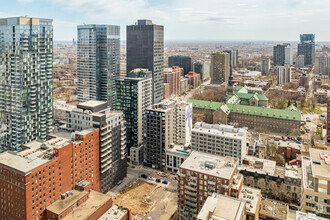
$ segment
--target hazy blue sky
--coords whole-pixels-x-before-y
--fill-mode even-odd
[[[71,40],[76,37],[76,25],[84,23],[107,24],[121,25],[121,39],[126,40],[126,25],[135,23],[136,19],[152,19],[154,23],[165,25],[165,40],[268,40],[291,41],[299,40],[299,33],[316,33],[316,41],[330,41],[330,0],[0,0],[0,17],[21,16],[44,17],[54,19],[54,40]]]

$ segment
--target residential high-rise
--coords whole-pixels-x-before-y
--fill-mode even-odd
[[[194,64],[194,72],[198,73],[199,74],[200,74],[201,81],[203,82],[209,78],[210,76],[210,61],[206,60],[204,61],[196,61]]]
[[[173,67],[164,69],[164,83],[168,83],[169,85],[169,94],[180,94],[181,90],[181,76],[182,68],[181,68],[177,66],[173,66]]]
[[[287,83],[291,82],[291,67],[287,65],[283,66],[278,66],[277,69],[277,83],[278,85]]]
[[[185,220],[196,219],[199,212],[202,208],[209,195],[215,193],[238,198],[240,194],[243,184],[243,176],[239,174],[237,168],[238,160],[234,158],[217,156],[194,151],[188,157],[181,165],[178,172],[178,212],[180,220]]]
[[[293,59],[292,48],[290,44],[289,43],[285,43],[283,44],[279,44],[273,47],[273,63],[274,65],[283,66],[287,64],[288,65],[292,65]]]
[[[164,27],[160,25],[153,24],[151,20],[138,20],[136,24],[127,26],[127,72],[137,68],[145,68],[152,71],[153,83],[153,103],[159,103],[163,98],[163,84],[164,48]]]
[[[126,123],[127,132],[126,130],[127,137],[126,140],[128,152],[130,155],[130,150],[133,146],[137,147],[143,143],[143,117],[145,113],[146,109],[152,106],[152,74],[150,70],[144,69],[135,69],[128,73],[125,78],[119,79],[116,80],[117,102],[116,106],[116,110],[122,111],[124,115],[123,116]]]
[[[238,64],[238,50],[224,50],[223,52],[229,53],[230,55],[230,60],[232,67],[236,67]]]
[[[326,123],[327,139],[327,143],[329,146],[330,142],[330,92],[328,89],[327,94],[327,110]]]
[[[78,88],[77,87],[78,103],[81,103],[90,100],[94,100],[105,101],[111,109],[114,109],[116,103],[115,84],[115,79],[120,77],[120,26],[112,25],[98,25],[92,24],[90,25],[78,25],[77,29],[78,33],[77,62]]]
[[[127,172],[127,159],[126,136],[126,129],[125,122],[123,118],[123,113],[118,111],[111,111],[110,107],[107,107],[107,102],[101,101],[93,101],[91,100],[77,105],[77,108],[72,110],[68,115],[67,122],[68,120],[67,129],[73,131],[78,131],[92,127],[99,128],[100,132],[99,138],[100,164],[100,191],[104,193],[107,192],[126,176]]]
[[[306,212],[311,212],[323,218],[330,219],[330,213],[328,201],[329,201],[329,190],[330,174],[329,172],[330,168],[330,164],[329,159],[330,151],[320,149],[310,148],[309,151],[310,154],[309,157],[303,156],[302,159],[302,181],[303,199],[301,209],[301,211]]]
[[[323,55],[316,57],[315,62],[315,67],[316,73],[324,75],[326,75],[330,76],[330,56],[328,55]]]
[[[190,72],[186,75],[185,76],[186,79],[187,77],[189,85],[191,89],[193,89],[199,86],[201,82],[200,78],[200,74],[198,74],[194,72]]]
[[[230,54],[220,51],[212,54],[211,55],[211,65],[210,70],[211,84],[215,84],[220,85],[228,82],[228,79],[230,71]]]
[[[226,156],[238,158],[240,163],[246,155],[247,148],[246,144],[247,130],[240,128],[235,128],[232,126],[227,125],[209,124],[197,122],[194,127],[191,131],[192,135],[191,142],[192,150],[225,157]]]
[[[73,134],[66,132],[61,132],[48,136],[48,141],[33,141],[23,145],[24,150],[18,153],[6,152],[0,154],[0,173],[1,177],[0,182],[0,213],[1,219],[47,219],[44,212],[47,207],[61,199],[61,195],[68,195],[67,192],[72,190],[82,182],[89,192],[90,189],[98,191],[100,187],[99,176],[99,129],[92,128]]]
[[[179,67],[183,68],[184,72],[184,75],[188,74],[189,72],[193,71],[193,61],[191,57],[183,55],[176,55],[168,57],[168,67],[178,66]]]
[[[165,152],[171,143],[184,145],[190,142],[190,136],[192,125],[192,104],[183,102],[179,103],[173,99],[168,99],[147,109],[144,117],[143,134],[144,132],[143,143],[144,164],[147,166],[162,170],[165,170]]]
[[[315,35],[313,34],[301,34],[300,37],[300,42],[298,45],[298,55],[304,55],[304,64],[307,65],[314,65],[315,57]]]
[[[261,71],[262,75],[267,75],[269,73],[270,67],[270,59],[262,59],[261,64]]]
[[[0,19],[0,112],[1,122],[5,129],[7,135],[4,139],[2,148],[6,149],[21,150],[21,146],[26,143],[36,139],[46,140],[48,134],[53,131],[53,28],[51,19],[23,17],[8,18]]]
[[[296,57],[295,66],[300,68],[304,67],[304,55],[297,55]]]

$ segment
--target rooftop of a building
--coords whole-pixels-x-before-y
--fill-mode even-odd
[[[46,209],[54,213],[59,215],[69,208],[71,207],[88,194],[88,199],[82,203],[62,219],[87,219],[107,202],[112,199],[111,198],[111,197],[102,193],[95,191],[91,190],[90,192],[84,191],[73,190],[73,195],[69,195],[67,198],[63,199],[59,199],[49,206]]]
[[[275,174],[276,166],[276,162],[271,160],[263,159],[251,156],[245,156],[242,162],[241,166],[238,167],[239,170],[246,170],[250,172],[256,172],[260,174],[266,174],[274,176]]]
[[[296,211],[295,214],[295,220],[326,220],[326,218],[324,218],[320,217],[313,213],[307,213],[299,211]]]
[[[209,217],[213,217],[212,219],[238,220],[243,219],[244,219],[244,211],[246,203],[246,202],[235,198],[217,194],[213,194],[213,195],[208,197],[205,202],[197,217],[197,220],[208,220],[212,218]]]
[[[260,215],[261,216],[265,216],[274,219],[287,219],[287,216],[289,211],[289,207],[283,203],[279,202],[279,201],[262,198],[261,202]]]
[[[106,104],[106,102],[102,101],[92,100],[88,100],[90,101],[83,102],[78,104],[78,106],[88,107],[92,107],[91,108]]]
[[[146,110],[158,111],[162,111],[165,112],[172,108],[173,107],[174,107],[177,102],[177,99],[175,98],[168,98],[170,99],[166,99],[161,102],[162,103],[155,104],[151,107]]]
[[[11,25],[40,25],[40,22],[51,22],[49,23],[51,26],[52,19],[44,18],[31,17],[25,16],[19,16],[21,17],[17,17],[1,18],[0,21],[0,26]]]
[[[209,124],[202,122],[197,122],[196,121],[195,126],[192,130],[192,132],[201,132],[206,133],[210,135],[214,135],[225,136],[225,137],[237,139],[238,138],[246,138],[247,130],[242,128],[234,128],[234,126],[221,124]]]
[[[26,173],[48,162],[54,158],[53,148],[59,149],[68,145],[73,142],[75,143],[81,141],[74,141],[74,134],[86,135],[96,130],[94,127],[89,129],[83,130],[75,133],[65,132],[59,132],[49,135],[50,139],[46,141],[35,140],[23,145],[23,151],[19,152],[5,152],[0,154],[0,163],[24,173]]]
[[[183,145],[175,144],[170,144],[168,148],[166,149],[166,153],[167,152],[180,155],[188,156],[192,150],[191,149],[190,144]]]
[[[124,216],[128,214],[128,209],[123,207],[116,204],[114,204],[111,208],[106,211],[98,220],[122,220]]]
[[[243,186],[241,191],[239,195],[239,199],[245,201],[246,201],[246,211],[255,215],[259,209],[259,201],[261,198],[261,190],[259,189],[254,188],[245,186]]]
[[[297,168],[299,167],[295,165],[291,165],[287,164],[285,166],[285,176],[286,178],[297,179],[301,179],[301,169]]]
[[[313,148],[311,148],[309,149],[310,153],[311,163],[312,173],[314,177],[317,176],[323,177],[329,179],[330,181],[330,150],[325,150]]]
[[[288,148],[292,148],[297,150],[301,150],[304,149],[303,146],[303,144],[300,144],[292,141],[288,141],[278,140],[280,141],[275,141],[275,143],[276,143],[278,147]]]
[[[281,119],[285,119],[299,121],[301,120],[301,113],[299,110],[295,111],[282,109],[276,109],[264,107],[251,106],[247,105],[234,104],[218,102],[206,101],[202,100],[188,99],[187,101],[192,103],[194,108],[197,108],[210,109],[215,111],[219,109],[224,105],[227,105],[229,113],[233,112],[234,113],[238,113],[252,115],[267,117]]]
[[[222,157],[199,152],[195,151],[192,151],[188,158],[181,164],[180,169],[185,169],[218,177],[225,179],[230,179],[233,175],[236,169],[238,163],[238,159],[233,158],[229,157]]]

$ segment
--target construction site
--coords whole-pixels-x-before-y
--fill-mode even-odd
[[[171,219],[171,216],[176,212],[177,208],[177,196],[176,192],[172,192],[168,190],[163,186],[146,182],[146,181],[135,179],[125,187],[113,196],[113,203],[123,206],[131,210],[133,219],[138,220],[146,219],[148,217],[155,217],[159,220]],[[163,198],[160,201],[159,198]]]

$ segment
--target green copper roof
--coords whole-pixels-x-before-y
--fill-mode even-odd
[[[221,102],[216,102],[200,100],[192,99],[188,99],[187,102],[191,102],[193,106],[193,107],[200,108],[215,110],[217,110],[223,105],[225,104]]]
[[[292,104],[293,105],[291,105],[285,109],[288,111],[299,111],[300,113],[300,111],[297,107]]]
[[[246,93],[242,93],[236,92],[235,94],[241,99],[249,99],[254,96],[255,96],[257,100],[266,101],[269,99],[264,95],[262,94],[256,94]]]
[[[240,101],[239,97],[235,94],[236,95],[228,95],[227,98],[227,103],[232,104],[238,104]]]
[[[231,112],[239,113],[244,114],[256,115],[260,116],[276,118],[281,119],[297,120],[300,121],[301,119],[301,115],[300,111],[291,111],[287,110],[275,109],[263,107],[250,106],[234,104],[227,104],[227,105]]]

